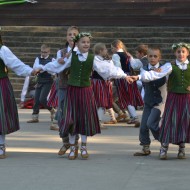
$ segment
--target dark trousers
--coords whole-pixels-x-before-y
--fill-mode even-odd
[[[141,122],[139,138],[141,146],[142,145],[150,145],[151,141],[150,138],[149,129],[152,133],[152,134],[156,140],[158,140],[159,134],[159,124],[161,117],[161,113],[163,106],[163,104],[159,106],[154,107],[148,106],[150,105],[145,104],[144,108]]]
[[[47,97],[50,91],[52,84],[52,82],[47,82],[49,83],[38,83],[35,91],[34,101],[33,114],[39,114],[40,104],[44,106],[43,107],[49,110],[53,109],[52,108],[52,107],[47,106]]]

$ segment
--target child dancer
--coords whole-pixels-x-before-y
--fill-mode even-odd
[[[58,76],[58,107],[56,115],[57,116],[57,120],[60,121],[61,117],[62,110],[61,103],[63,104],[65,96],[66,96],[66,92],[68,84],[68,77],[69,71],[70,70],[66,69],[65,70],[59,73]],[[74,39],[76,35],[78,35],[80,30],[79,29],[77,26],[70,26],[67,30],[66,41],[67,39],[66,46],[66,47],[62,49],[57,52],[57,59],[64,59],[72,49],[74,45],[73,37]],[[62,140],[63,144],[58,153],[60,156],[64,155],[69,148],[70,148],[69,139],[68,135],[62,138]],[[77,135],[75,141],[76,147],[78,150],[78,142],[79,136]],[[76,49],[78,48],[74,47],[74,51],[78,50]]]
[[[163,77],[159,79],[152,81],[148,80],[146,77],[150,74],[149,71],[157,69],[161,67],[161,65],[159,62],[161,58],[161,50],[157,47],[149,47],[148,52],[147,59],[148,57],[149,64],[144,66],[139,76],[134,76],[132,77],[136,80],[143,78],[142,79],[145,89],[144,104],[144,108],[140,127],[139,136],[140,145],[142,146],[142,150],[138,152],[135,153],[134,156],[146,156],[150,154],[150,145],[151,141],[149,135],[149,130],[151,131],[155,139],[158,140],[159,134],[159,124],[162,112],[163,112],[164,107],[167,93],[166,82],[166,77]],[[143,79],[145,78],[146,80]]]
[[[185,159],[185,143],[190,143],[190,106],[189,108],[190,102],[190,66],[188,58],[189,53],[190,49],[190,45],[185,43],[173,44],[172,48],[175,54],[176,58],[175,62],[171,64],[172,63],[167,63],[161,67],[161,71],[160,73],[153,71],[150,72],[150,76],[147,75],[145,79],[151,80],[155,80],[164,77],[170,73],[167,85],[168,94],[167,97],[161,125],[159,135],[159,141],[161,142],[160,155],[159,154],[161,160],[167,159],[167,151],[170,142],[179,146],[177,157],[179,159]]]
[[[48,109],[50,111],[51,117],[51,119],[52,121],[55,113],[55,109],[53,107],[49,107],[47,104],[47,97],[50,91],[53,81],[52,75],[46,72],[42,72],[38,74],[37,78],[37,82],[34,99],[34,105],[33,109],[32,118],[31,120],[27,121],[27,123],[35,123],[39,122],[38,117],[39,119],[40,104],[42,104],[44,108]],[[36,58],[34,63],[33,68],[36,69],[40,67],[40,65],[44,65],[52,61],[52,58],[50,56],[50,47],[46,44],[42,44],[41,47],[41,54],[40,56]]]
[[[18,130],[19,130],[19,123],[18,112],[13,91],[12,86],[9,80],[7,72],[7,67],[13,70],[17,75],[21,76],[25,76],[34,75],[35,71],[30,67],[22,62],[13,54],[9,48],[3,45],[0,35],[0,90],[0,121],[0,159],[4,159],[6,157],[5,148],[5,135],[12,133]]]
[[[76,52],[73,51],[69,58],[65,58],[65,64],[63,65],[59,64],[58,62],[50,63],[41,68],[44,70],[52,71],[56,70],[58,73],[68,67],[70,67],[70,73],[68,82],[67,93],[64,101],[63,108],[62,120],[60,123],[60,136],[63,137],[67,136],[69,133],[70,151],[68,158],[72,160],[76,159],[78,155],[78,150],[75,143],[76,135],[79,134],[81,135],[81,158],[88,158],[88,154],[86,145],[87,141],[87,136],[92,136],[100,132],[100,128],[96,105],[94,96],[90,82],[90,77],[92,69],[98,72],[98,74],[106,80],[110,78],[126,78],[130,83],[131,79],[120,69],[112,65],[106,61],[102,61],[88,52],[90,47],[90,41],[91,37],[90,33],[79,33],[74,39],[78,48]]]
[[[113,102],[112,93],[112,82],[109,80],[104,80],[95,70],[92,75],[92,79],[91,81],[94,94],[96,102],[98,109],[98,115],[100,122],[102,121],[102,117],[105,111],[105,109],[108,109],[111,117],[111,121],[105,122],[103,123],[108,124],[113,124],[117,123],[112,106]],[[106,62],[106,61],[111,64],[113,64],[113,63],[109,58],[107,53],[107,49],[104,43],[97,43],[96,45],[95,43],[94,50],[95,58]],[[102,129],[106,128],[104,125],[103,127],[100,123],[100,125]]]
[[[189,53],[190,49],[190,45],[185,43],[173,44],[172,48],[176,57],[175,62],[171,64],[172,70],[171,74],[169,75],[168,84],[168,94],[167,98],[161,126],[160,131],[160,135],[159,139],[161,143],[160,155],[160,159],[167,159],[167,151],[170,142],[179,146],[177,157],[179,159],[185,159],[185,143],[190,143],[190,85],[190,64],[188,58]]]
[[[137,116],[135,107],[144,105],[143,104],[143,103],[139,90],[138,90],[136,82],[132,84],[129,84],[125,81],[127,80],[119,79],[118,79],[114,81],[116,86],[119,100],[119,102],[121,109],[128,109],[129,112],[132,119],[127,122],[129,124],[135,124],[135,127],[139,127],[140,125],[140,123]],[[131,70],[130,67],[130,63],[129,58],[130,60],[130,54],[127,52],[125,47],[122,41],[118,40],[116,40],[112,42],[111,47],[113,53],[112,59],[115,65],[116,66],[122,68],[122,69],[125,73],[130,74]]]

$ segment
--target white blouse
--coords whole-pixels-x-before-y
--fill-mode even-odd
[[[5,65],[16,73],[17,75],[22,76],[27,76],[31,75],[31,73],[33,70],[31,67],[25,64],[13,54],[11,50],[7,47],[3,45],[0,49],[0,57],[4,62]]]
[[[123,70],[119,68],[114,66],[113,62],[109,60],[103,60],[103,58],[99,56],[95,56],[94,58],[93,65],[93,70],[97,71],[100,76],[106,80],[107,80],[111,78],[124,78],[127,76],[123,71]],[[59,73],[65,69],[71,66],[71,65],[72,53],[69,58],[64,58],[65,64],[59,64],[57,60],[50,62],[41,68],[45,71]],[[88,52],[86,53],[80,53],[79,49],[78,51],[77,49],[76,53],[78,56],[78,58],[81,62],[86,60],[88,56]]]

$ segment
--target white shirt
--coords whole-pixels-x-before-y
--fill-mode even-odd
[[[150,71],[145,71],[142,67],[141,70],[140,75],[138,75],[140,80],[142,80],[144,82],[148,82],[159,79],[170,74],[172,71],[172,67],[171,63],[168,63],[164,64],[164,65],[160,67],[161,71],[162,72],[157,72],[152,70]],[[156,65],[158,69],[159,66],[159,63]]]
[[[17,75],[22,76],[27,76],[31,75],[31,73],[33,70],[31,67],[25,64],[13,54],[11,50],[7,47],[3,45],[0,49],[0,57],[4,62],[5,65],[16,73]]]
[[[113,62],[109,60],[103,60],[103,58],[99,56],[95,56],[93,62],[93,70],[97,71],[100,76],[106,80],[110,79],[111,78],[124,78],[127,76],[123,71],[123,70],[119,68],[114,66]],[[59,64],[57,61],[51,62],[42,67],[43,70],[46,71],[52,71],[58,73],[71,66],[72,54],[71,54],[69,58],[65,58],[65,64]],[[77,49],[76,53],[78,56],[78,58],[81,62],[86,60],[88,56],[88,52],[86,53],[80,53],[79,49],[78,51]]]

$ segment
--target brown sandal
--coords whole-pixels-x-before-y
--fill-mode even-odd
[[[61,156],[65,154],[68,149],[70,148],[70,144],[63,144],[63,145],[59,151],[58,154],[59,155]]]
[[[89,156],[89,155],[86,148],[86,143],[82,143],[81,146],[81,150],[80,148],[81,152],[81,156],[83,159],[87,159]]]
[[[5,145],[0,145],[0,148],[3,152],[4,153],[0,155],[0,159],[5,159],[6,157],[6,153],[5,152],[6,150]]]
[[[71,160],[75,160],[78,156],[78,146],[75,144],[70,144],[70,152],[68,156],[68,159]],[[74,154],[71,156],[71,155],[73,152]]]

